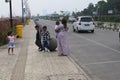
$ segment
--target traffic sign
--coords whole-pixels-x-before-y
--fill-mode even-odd
[[[26,8],[23,8],[23,13],[26,13]]]

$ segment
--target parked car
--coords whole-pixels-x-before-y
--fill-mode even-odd
[[[73,24],[73,30],[74,32],[77,31],[75,32],[84,31],[89,31],[93,33],[94,33],[95,26],[93,18],[90,16],[81,16],[77,18],[77,19]]]

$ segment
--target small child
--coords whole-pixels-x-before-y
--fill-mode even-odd
[[[43,26],[42,33],[41,31],[42,43],[42,51],[43,49],[45,53],[45,49],[46,47],[48,51],[49,50],[49,46],[50,34],[48,30],[47,32],[47,26]]]
[[[12,31],[11,31],[9,32],[8,33],[7,39],[8,41],[8,53],[10,56],[10,48],[13,56],[13,51],[15,50],[13,50],[15,46],[15,36],[14,36]]]

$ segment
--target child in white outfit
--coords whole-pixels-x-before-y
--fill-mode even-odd
[[[10,49],[12,53],[13,56],[13,51],[15,50],[13,50],[15,46],[15,36],[14,36],[12,31],[10,31],[7,37],[8,43],[8,54],[10,54]]]

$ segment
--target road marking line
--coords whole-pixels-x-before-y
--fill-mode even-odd
[[[79,36],[82,38],[86,40],[96,44],[100,46],[104,47],[113,51],[117,53],[120,53],[120,51],[112,48],[103,44],[93,40],[87,38],[83,36]],[[115,63],[120,62],[120,61],[108,61],[104,62],[98,62],[94,63],[84,64],[85,65],[98,64],[113,63]]]
[[[98,42],[87,38],[83,36],[80,36],[81,38],[86,39],[86,40],[96,44],[100,46],[104,47],[113,51],[117,53],[120,53],[120,51],[112,48],[108,46]]]
[[[82,64],[86,66],[94,64],[101,64],[114,63],[120,63],[120,61],[107,61],[103,62],[98,62],[94,63]]]

